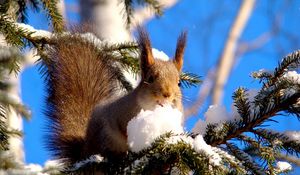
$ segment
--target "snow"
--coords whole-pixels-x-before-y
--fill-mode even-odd
[[[94,34],[89,32],[85,33],[80,34],[80,37],[84,39],[88,42],[93,44],[97,47],[102,47],[103,45],[104,44],[109,42],[101,40]]]
[[[29,164],[25,166],[25,169],[35,172],[40,172],[44,169],[40,166],[42,165],[34,164]]]
[[[283,133],[286,135],[284,136],[287,136],[290,140],[295,141],[299,143],[300,143],[300,131],[287,131]]]
[[[225,121],[229,119],[229,116],[226,110],[225,106],[221,105],[211,105],[205,113],[204,116],[207,123],[217,123],[223,121]]]
[[[209,156],[210,163],[215,164],[213,165],[219,166],[221,161],[222,161],[222,160],[219,154],[217,154],[214,150],[213,152],[213,147],[209,146],[211,145],[206,144],[206,143],[203,138],[202,135],[198,135],[194,140],[194,145],[193,145],[195,150],[198,151],[202,151]]]
[[[283,76],[283,78],[293,82],[296,84],[300,84],[300,74],[295,71],[287,71]]]
[[[75,163],[73,167],[68,170],[70,171],[75,171],[79,169],[85,165],[87,164],[94,163],[99,163],[104,161],[104,157],[100,156],[102,155],[94,154],[96,155],[92,155],[88,158],[84,160],[80,161],[76,163]]]
[[[27,164],[29,165],[25,165],[24,168],[26,172],[25,174],[30,174],[45,175],[50,175],[47,173],[43,173],[43,169],[41,165],[37,164]],[[17,169],[16,172],[18,171]]]
[[[200,119],[196,122],[196,123],[194,127],[192,128],[192,132],[194,133],[198,133],[204,135],[205,133],[207,124],[204,120]]]
[[[172,131],[173,135],[166,140],[166,144],[175,144],[182,141],[191,146],[195,151],[200,152],[206,154],[209,158],[211,164],[219,166],[222,159],[218,153],[219,149],[212,147],[205,142],[202,135],[197,135],[194,140],[192,137],[183,134],[184,130],[182,124],[182,113],[178,109],[174,109],[169,105],[163,107],[157,106],[153,111],[145,110],[147,111],[142,110],[138,115],[129,122],[127,128],[128,140],[128,144],[130,148],[133,152],[138,152],[150,146],[153,141],[160,136],[168,132]]]
[[[22,23],[16,23],[16,25],[20,28],[24,29],[26,31],[35,32],[30,35],[33,37],[43,37],[50,38],[52,35],[52,33],[48,31],[44,30],[40,30],[36,29],[29,25]]]
[[[182,113],[177,109],[172,108],[171,105],[166,105],[162,107],[158,105],[153,111],[147,110],[146,111],[142,109],[140,113],[128,123],[127,129],[128,139],[128,144],[131,150],[135,152],[138,152],[147,147],[158,137],[165,133],[170,132],[177,134],[183,133],[182,119]]]
[[[193,129],[191,130],[195,133],[198,133],[204,135],[205,133],[206,126],[209,124],[214,124],[219,123],[221,128],[222,125],[220,124],[223,123],[225,121],[231,120],[233,115],[230,115],[226,110],[225,106],[219,105],[211,105],[205,113],[204,115],[205,119],[205,121],[204,121],[200,119],[197,121]]]
[[[281,172],[289,171],[293,169],[292,168],[291,164],[290,164],[287,162],[282,161],[278,161],[276,164],[276,168]]]
[[[194,139],[192,137],[184,135],[173,135],[175,136],[171,136],[166,142],[169,144],[175,144],[181,141],[187,143],[185,144],[190,144],[192,146],[194,142]]]
[[[62,164],[62,162],[58,160],[47,160],[44,164],[44,168],[56,168],[61,166]]]
[[[164,61],[168,61],[169,59],[169,57],[162,51],[158,50],[154,48],[152,48],[152,53],[154,58],[157,59]]]
[[[295,71],[288,71],[283,75],[282,79],[285,80],[287,80],[292,82],[296,84],[300,84],[300,74]],[[298,91],[292,87],[284,89],[280,90],[281,96],[289,97],[293,95]]]
[[[264,73],[273,74],[274,72],[270,70],[265,69],[261,69],[259,70],[254,72],[251,74],[259,77],[263,75]]]
[[[16,55],[20,55],[20,51],[17,49],[13,47],[4,46],[0,46],[0,50],[1,50],[0,54],[0,58],[1,62],[3,60],[9,59],[13,56]]]

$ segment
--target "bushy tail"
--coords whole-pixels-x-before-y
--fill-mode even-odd
[[[92,111],[96,104],[113,96],[116,88],[118,71],[113,66],[110,59],[92,44],[84,41],[78,37],[65,37],[57,40],[57,44],[52,47],[49,52],[50,57],[43,61],[43,69],[46,74],[47,88],[48,93],[46,113],[49,120],[49,127],[46,132],[49,134],[46,138],[47,147],[51,150],[56,158],[62,158],[68,160],[71,164],[84,158],[83,145],[88,122]]]

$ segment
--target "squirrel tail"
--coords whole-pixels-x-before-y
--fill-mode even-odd
[[[49,49],[49,58],[43,60],[43,71],[46,75],[47,89],[48,94],[47,99],[46,115],[49,121],[49,125],[47,129],[46,145],[56,158],[67,160],[70,164],[85,158],[84,149],[85,136],[87,127],[93,108],[98,104],[114,96],[118,82],[118,69],[115,68],[108,57],[104,54],[93,44],[87,42],[78,37],[66,37],[58,39],[55,45]]]

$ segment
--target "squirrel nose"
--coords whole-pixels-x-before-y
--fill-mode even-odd
[[[168,92],[164,92],[166,93],[163,93],[163,97],[167,98],[171,96],[172,95]]]

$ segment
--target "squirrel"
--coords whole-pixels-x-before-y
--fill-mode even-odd
[[[62,37],[49,51],[49,57],[45,62],[47,75],[47,93],[48,91],[46,114],[50,122],[50,125],[47,132],[48,136],[46,142],[48,147],[56,158],[63,159],[70,163],[75,163],[94,154],[99,154],[105,157],[125,155],[128,150],[127,139],[127,123],[138,114],[142,109],[147,110],[152,110],[158,105],[162,106],[168,103],[182,111],[183,109],[181,100],[180,77],[180,73],[182,68],[184,51],[186,43],[186,32],[183,32],[178,38],[174,60],[165,61],[154,59],[151,45],[148,33],[143,28],[138,27],[138,41],[140,57],[141,81],[137,87],[127,94],[118,98],[113,98],[118,91],[118,75],[119,71],[104,50],[97,49],[95,45],[82,40],[77,37]]]

